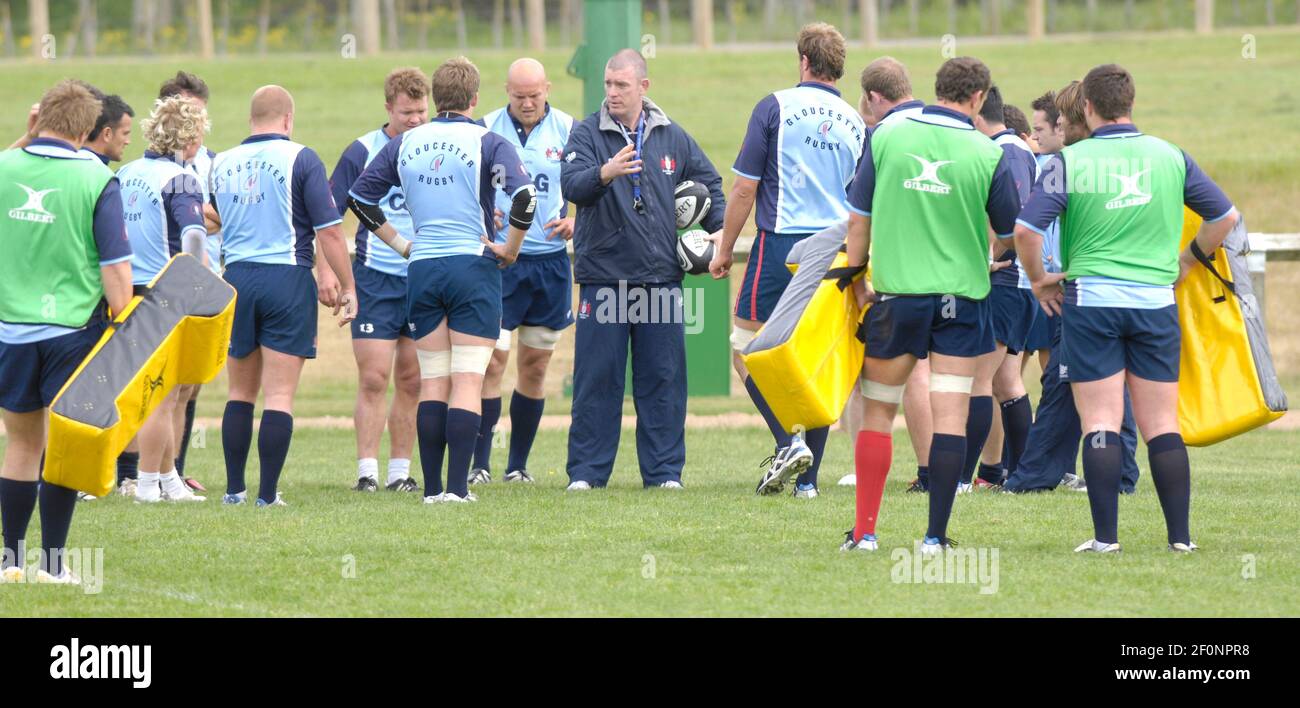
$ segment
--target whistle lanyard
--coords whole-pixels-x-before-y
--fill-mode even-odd
[[[634,144],[635,148],[634,160],[642,160],[645,119],[645,112],[642,111],[637,124],[635,138],[635,142],[621,122],[618,124],[628,144]],[[640,172],[630,175],[633,189],[633,207],[639,213],[645,212],[641,193]]]

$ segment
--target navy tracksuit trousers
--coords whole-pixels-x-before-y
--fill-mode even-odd
[[[1003,487],[1011,491],[1053,490],[1066,474],[1075,471],[1082,434],[1080,420],[1068,380],[1059,376],[1062,359],[1060,318],[1052,316],[1049,320],[1052,346],[1048,365],[1042,376],[1042,392],[1026,446],[1017,468],[1011,471]],[[1137,433],[1128,392],[1126,387],[1124,417],[1120,435],[1124,445],[1121,492],[1132,493],[1137,483],[1139,472],[1135,457]]]
[[[681,282],[640,285],[581,285],[578,298],[573,385],[572,426],[569,433],[567,471],[571,481],[585,481],[593,487],[605,487],[612,473],[619,445],[629,345],[631,353],[632,388],[637,418],[636,439],[639,468],[644,486],[657,486],[669,481],[680,481],[685,459],[685,423],[687,396],[685,340]]]

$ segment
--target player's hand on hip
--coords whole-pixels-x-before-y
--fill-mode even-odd
[[[629,143],[600,168],[600,176],[603,183],[607,184],[617,177],[639,173],[642,167],[642,160],[635,159],[635,147]]]
[[[505,214],[500,208],[494,208],[493,218],[495,227],[498,232],[505,230]]]
[[[989,264],[989,272],[992,273],[1002,270],[1012,265],[1013,261],[1009,260],[991,260]]]
[[[571,240],[574,232],[574,217],[558,218],[546,223],[543,228],[547,233],[547,240],[553,240],[557,238],[561,238],[566,241]]]
[[[1035,297],[1044,311],[1049,315],[1061,315],[1064,298],[1064,294],[1061,283],[1067,276],[1063,273],[1046,273],[1042,279],[1032,282],[1032,290]]]
[[[338,297],[334,312],[337,316],[341,313],[338,326],[342,327],[346,326],[356,318],[358,314],[358,304],[355,292],[350,291],[342,291]]]
[[[869,283],[867,278],[863,277],[853,282],[853,291],[859,310],[864,309],[870,304],[878,301],[878,296]]]
[[[1196,263],[1195,257],[1191,255],[1190,247],[1184,250],[1180,255],[1179,262],[1179,273],[1173,287],[1177,288],[1182,283]]]
[[[728,277],[734,261],[734,253],[729,249],[724,249],[722,245],[722,232],[718,230],[707,238],[715,244],[715,249],[714,256],[709,265],[709,272],[714,279],[724,279]]]
[[[481,238],[486,248],[496,255],[499,261],[499,267],[503,269],[513,264],[516,260],[518,255],[517,251],[513,252],[509,249],[508,245],[489,240],[486,236],[482,236]]]

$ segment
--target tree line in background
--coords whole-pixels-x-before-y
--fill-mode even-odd
[[[583,0],[193,0],[0,0],[0,43],[6,56],[28,55],[46,59],[109,54],[194,53],[207,57],[223,54],[337,50],[345,35],[352,35],[358,54],[445,46],[542,49],[549,44],[568,47],[580,41]],[[1208,32],[1216,25],[1250,25],[1300,22],[1300,0],[1169,0],[643,0],[643,26],[660,44],[689,43],[708,48],[715,44],[787,40],[791,29],[814,19],[835,22],[850,39],[872,43],[881,38],[932,36],[938,34],[1026,34],[1035,39],[1046,33],[1183,28]]]

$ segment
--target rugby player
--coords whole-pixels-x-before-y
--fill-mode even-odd
[[[1079,417],[1070,388],[1068,367],[1064,363],[1064,347],[1061,337],[1060,317],[1042,312],[1049,328],[1050,354],[1041,379],[1042,391],[1025,450],[1016,468],[1010,471],[1003,485],[1003,492],[1017,493],[1047,491],[1059,486],[1070,491],[1086,492],[1086,481],[1075,472],[1082,432]],[[1071,145],[1086,137],[1086,126],[1081,129],[1074,124],[1071,115],[1083,121],[1083,97],[1077,88],[1056,93],[1050,92],[1035,102],[1035,106],[1051,105],[1047,108],[1035,108],[1035,115],[1043,121],[1040,131],[1044,144],[1050,151],[1039,164],[1044,164],[1067,145]],[[1120,437],[1124,447],[1121,493],[1133,493],[1138,480],[1139,472],[1135,456],[1138,436],[1126,385]],[[1045,231],[1042,250],[1042,264],[1047,272],[1060,272],[1060,219],[1056,218]]]
[[[969,490],[977,462],[980,470],[976,486],[994,487],[1002,484],[1003,430],[1007,441],[1006,463],[1013,470],[1022,453],[1032,420],[1032,407],[1026,394],[1021,375],[1020,358],[1038,308],[1016,262],[1014,250],[1004,247],[1011,244],[995,244],[996,261],[1004,261],[1008,264],[991,272],[990,311],[996,350],[981,358],[971,398],[967,432],[967,458],[960,491]],[[975,120],[975,126],[1004,151],[1016,185],[1019,205],[1026,199],[1037,175],[1037,162],[1030,147],[1005,122],[1005,106],[999,89],[994,85]],[[995,400],[1001,415],[993,415]],[[989,462],[980,463],[982,454]],[[995,418],[1001,425],[992,425]]]
[[[385,490],[419,493],[419,486],[410,476],[410,460],[415,440],[415,419],[420,393],[420,374],[414,339],[406,316],[408,261],[359,223],[356,234],[356,257],[352,268],[358,292],[360,317],[351,323],[352,347],[359,377],[354,413],[357,451],[357,479],[353,490],[366,492],[378,490],[378,452],[385,423],[384,406],[390,379],[395,379],[395,392],[386,417],[390,441]],[[348,192],[365,168],[391,140],[428,121],[429,80],[417,67],[394,69],[384,81],[385,108],[388,119],[384,125],[355,139],[341,155],[330,180],[334,200],[342,214],[347,210]],[[414,239],[414,229],[402,189],[395,187],[378,202],[388,223],[406,240]]]
[[[864,116],[871,131],[882,122],[918,115],[925,104],[914,98],[909,76],[904,65],[893,57],[885,56],[872,61],[861,73],[860,84],[863,92],[860,104],[865,110]],[[903,404],[908,434],[918,463],[917,475],[908,487],[908,492],[924,492],[928,487],[928,467],[929,442],[932,432],[928,385],[928,361],[918,360],[905,386]],[[842,486],[856,486],[857,472],[844,475],[837,483]],[[859,428],[855,423],[850,432],[856,437]]]
[[[205,246],[208,266],[218,276],[222,275],[221,250],[221,235],[219,219],[211,204],[210,181],[211,168],[216,152],[201,144],[199,150],[187,166],[198,175],[203,197],[204,223],[208,230]],[[202,385],[196,384],[182,387],[177,399],[185,404],[176,406],[176,451],[175,468],[187,486],[196,491],[206,491],[204,486],[194,477],[185,475],[185,466],[193,428],[197,401]],[[195,74],[179,70],[176,75],[166,81],[159,88],[158,99],[164,99],[178,95],[188,99],[206,111],[210,94],[207,84]]]
[[[60,389],[97,343],[111,317],[121,313],[131,300],[131,249],[125,233],[118,182],[105,165],[81,149],[100,115],[102,104],[83,84],[67,79],[44,93],[28,146],[0,153],[0,202],[7,207],[7,218],[0,218],[0,381],[0,402],[7,439],[0,477],[0,522],[4,547],[0,562],[0,578],[7,582],[25,580],[25,533],[40,496],[42,555],[35,578],[38,582],[79,583],[75,575],[64,568],[63,553],[77,499],[75,490],[39,480],[46,439],[48,408]],[[32,249],[35,239],[45,245]]]
[[[291,140],[295,117],[293,97],[283,87],[267,85],[254,92],[250,108],[250,136],[239,145],[219,154],[212,167],[212,188],[223,231],[224,279],[238,291],[228,359],[229,397],[222,420],[222,442],[227,474],[226,505],[246,503],[245,469],[252,442],[254,404],[260,391],[265,399],[258,437],[260,481],[256,506],[285,506],[277,490],[293,433],[293,401],[304,362],[316,356],[316,315],[317,285],[312,271],[315,240],[342,287],[335,306],[342,327],[357,317],[357,303],[349,256],[323,163],[312,149]]]
[[[1119,433],[1124,407],[1124,382],[1129,385],[1136,422],[1147,446],[1152,477],[1165,519],[1169,551],[1195,551],[1189,530],[1190,467],[1177,416],[1181,332],[1173,288],[1199,260],[1219,247],[1239,218],[1236,209],[1220,189],[1185,152],[1163,140],[1141,133],[1131,120],[1136,88],[1132,75],[1120,65],[1108,64],[1092,68],[1081,83],[1085,119],[1091,138],[1069,146],[1048,163],[1016,225],[1015,237],[1036,296],[1046,311],[1061,315],[1066,364],[1085,436],[1083,462],[1094,532],[1093,537],[1076,548],[1076,552],[1119,553],[1118,511],[1123,449]],[[1061,220],[1062,273],[1047,273],[1039,259],[1043,234],[1058,216]],[[1188,248],[1179,251],[1184,204],[1206,221]]]
[[[854,289],[861,304],[873,301],[859,334],[867,346],[862,387],[866,403],[863,425],[855,446],[856,518],[842,549],[876,550],[875,526],[884,485],[892,459],[892,424],[908,377],[917,359],[930,358],[930,394],[934,428],[928,456],[930,521],[920,548],[930,554],[952,545],[946,530],[966,451],[966,421],[977,358],[995,350],[988,319],[988,228],[1002,238],[1011,234],[1019,202],[1007,154],[975,128],[972,118],[980,109],[992,83],[988,68],[976,58],[962,57],[947,60],[936,73],[936,104],[924,108],[919,115],[878,127],[872,134],[849,194],[850,217],[847,244],[850,265],[871,266],[870,283],[860,279]]]
[[[511,143],[472,121],[480,82],[478,69],[465,57],[457,57],[444,62],[433,74],[431,95],[438,114],[431,121],[389,141],[372,160],[350,190],[349,205],[363,225],[399,253],[410,258],[407,285],[407,321],[412,324],[422,382],[417,417],[417,433],[424,476],[424,503],[464,503],[478,500],[468,489],[468,475],[481,423],[480,409],[483,380],[500,329],[502,310],[500,269],[514,263],[533,218],[537,200],[532,181]],[[379,204],[395,188],[402,190],[414,227],[414,241],[399,236]],[[502,245],[484,235],[493,232],[494,192],[499,189],[511,196],[509,240]],[[440,471],[446,456],[448,470],[445,491]]]
[[[513,332],[518,331],[517,376],[509,407],[511,430],[505,482],[533,482],[526,466],[545,405],[544,381],[550,359],[564,329],[572,325],[572,269],[566,248],[575,227],[559,182],[563,155],[575,118],[548,103],[550,86],[543,65],[533,58],[520,58],[509,66],[505,88],[509,104],[484,116],[484,126],[513,145],[533,179],[537,196],[537,214],[526,234],[516,263],[502,272],[502,329],[484,380],[481,425],[475,451],[470,484],[491,481],[490,460],[495,428],[501,412],[501,380],[509,359]],[[496,242],[505,243],[509,235],[504,220],[510,199],[498,191],[496,198]]]
[[[795,475],[794,497],[816,498],[817,476],[830,427],[791,431],[781,425],[746,369],[741,353],[773,311],[793,276],[784,261],[797,242],[847,219],[846,191],[861,156],[867,127],[856,111],[843,100],[835,84],[843,76],[846,51],[843,35],[830,24],[815,23],[805,26],[798,35],[799,84],[764,96],[753,110],[733,171],[737,174],[729,197],[723,230],[709,271],[716,279],[729,277],[735,243],[757,203],[756,225],[758,229],[734,311],[733,365],[775,439],[775,450],[755,491],[760,494],[778,494]]]
[[[176,95],[157,101],[149,117],[140,125],[148,146],[142,158],[124,165],[118,172],[126,230],[132,249],[132,281],[135,294],[140,296],[175,255],[184,252],[204,262],[207,236],[203,215],[203,194],[198,175],[188,166],[202,147],[202,138],[210,128],[205,109],[186,98]],[[176,466],[178,427],[184,427],[184,418],[176,419],[177,400],[190,395],[189,386],[174,387],[149,416],[137,434],[140,466],[134,500],[147,503],[162,501],[184,502],[205,501],[180,479]]]

